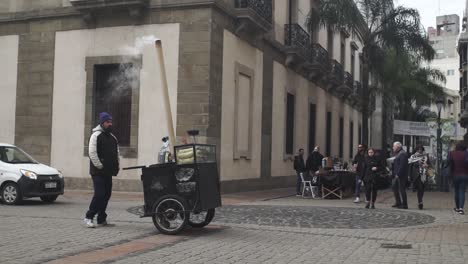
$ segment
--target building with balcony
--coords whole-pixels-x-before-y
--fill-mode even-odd
[[[66,0],[32,1],[0,0],[0,75],[3,81],[0,85],[0,121],[3,125],[0,131],[0,142],[13,143],[23,148],[40,161],[60,169],[65,176],[68,188],[89,188],[87,143],[98,112],[109,111],[114,117],[114,124],[121,148],[121,167],[156,163],[162,137],[169,134],[168,117],[165,107],[161,70],[162,64],[167,74],[172,119],[178,144],[184,141],[188,129],[199,129],[199,142],[216,144],[223,192],[290,186],[294,183],[293,157],[300,147],[309,153],[315,145],[320,146],[323,154],[347,161],[352,158],[361,139],[361,78],[360,55],[362,47],[359,36],[345,31],[333,32],[321,27],[309,33],[305,28],[306,16],[318,1],[298,0],[169,0]],[[137,171],[121,171],[114,184],[115,190],[139,190],[141,185]],[[164,60],[159,59],[153,42],[161,39]]]

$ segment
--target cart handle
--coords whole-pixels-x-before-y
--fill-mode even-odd
[[[134,167],[130,167],[122,168],[122,170],[126,170],[139,169],[146,168],[146,166],[132,166]]]

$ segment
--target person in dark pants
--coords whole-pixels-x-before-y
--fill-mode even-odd
[[[453,179],[454,191],[455,206],[454,211],[460,214],[464,214],[465,193],[468,182],[468,154],[466,150],[466,146],[462,141],[456,145],[455,151],[451,151],[448,158],[451,168],[451,173],[450,177]]]
[[[362,144],[358,144],[358,151],[355,156],[353,160],[353,165],[356,172],[355,181],[355,198],[354,203],[359,203],[360,201],[361,184],[364,172],[363,168],[364,166],[365,160],[366,146]]]
[[[395,199],[395,203],[392,207],[403,209],[408,209],[406,190],[407,186],[408,178],[408,156],[406,152],[402,148],[402,144],[399,142],[395,142],[393,145],[393,150],[395,154],[395,158],[393,162],[393,166],[392,175],[393,175],[392,188],[394,192]]]
[[[409,158],[409,164],[411,179],[413,183],[413,187],[417,192],[418,203],[418,207],[421,211],[423,208],[423,198],[426,184],[427,180],[427,170],[430,164],[429,156],[424,151],[424,147],[421,145],[417,145],[415,149],[417,151]]]
[[[305,164],[303,154],[304,156],[304,150],[301,148],[299,151],[298,155],[295,156],[294,161],[294,169],[296,172],[297,177],[296,190],[296,195],[299,196],[301,195],[301,192],[300,192],[302,180],[300,174],[303,173],[304,180],[306,178],[306,174],[307,170]]]
[[[367,209],[372,208],[370,209],[375,209],[375,203],[377,196],[377,191],[378,189],[376,185],[376,181],[379,173],[381,173],[384,169],[382,163],[379,158],[375,155],[375,151],[372,147],[367,150],[367,156],[364,163],[363,170],[363,180],[365,188],[365,192],[367,202],[365,208]]]
[[[99,113],[100,124],[94,129],[89,142],[90,174],[93,180],[94,194],[85,218],[84,221],[86,227],[93,228],[97,226],[92,221],[97,214],[97,225],[100,226],[112,226],[107,221],[107,216],[106,211],[109,200],[111,196],[112,188],[112,177],[117,175],[119,171],[119,151],[117,138],[112,133],[112,116],[105,112]]]

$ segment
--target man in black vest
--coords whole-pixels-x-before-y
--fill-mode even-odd
[[[94,195],[91,202],[84,221],[86,227],[91,228],[97,227],[93,222],[94,217],[97,213],[97,226],[113,226],[107,222],[107,216],[106,211],[109,199],[110,199],[112,190],[112,177],[117,175],[119,171],[119,151],[117,138],[112,133],[112,116],[105,112],[99,113],[100,124],[94,129],[89,141],[90,174],[93,181],[94,191]]]

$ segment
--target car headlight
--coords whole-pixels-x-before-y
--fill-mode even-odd
[[[63,178],[63,175],[61,171],[57,171],[59,172],[58,175],[60,178]]]
[[[22,174],[23,175],[31,179],[36,180],[37,180],[37,174],[31,171],[26,170],[22,169],[20,171]]]

